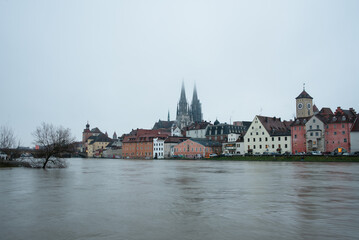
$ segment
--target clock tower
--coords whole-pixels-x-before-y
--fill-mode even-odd
[[[312,101],[313,103],[313,98],[305,91],[305,87],[303,87],[303,91],[302,92],[296,99],[296,117],[299,118],[308,117],[313,115],[313,106]]]

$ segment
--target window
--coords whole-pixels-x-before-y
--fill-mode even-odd
[[[248,138],[248,142],[250,142],[250,138]]]
[[[334,132],[334,136],[335,135],[338,133]]]
[[[266,136],[265,141],[268,141],[268,138]]]
[[[317,129],[319,129],[319,125],[317,125]]]
[[[336,124],[334,124],[334,129],[336,129]]]
[[[278,137],[278,141],[282,140],[280,139],[282,138]]]
[[[301,127],[299,127],[299,130],[301,130]]]
[[[262,140],[262,138],[259,138],[259,142],[263,141]]]
[[[258,127],[261,129],[261,126]]]
[[[342,124],[342,128],[344,128],[344,124]]]
[[[256,135],[258,135],[258,132],[256,132]]]
[[[344,140],[345,144],[347,141],[347,139],[345,137]]]
[[[262,149],[262,145],[259,145],[259,148]]]
[[[272,141],[274,141],[274,137],[272,137]]]
[[[295,140],[297,137],[296,133],[294,136]]]
[[[287,137],[285,137],[285,141],[287,141]]]
[[[285,148],[287,148],[287,144],[285,144]]]
[[[256,149],[256,146],[254,144],[253,148]]]
[[[297,130],[296,126],[295,128],[294,126],[294,130]]]
[[[317,136],[319,136],[319,133],[317,132],[314,134]]]
[[[312,130],[312,126],[310,126],[310,130]]]
[[[313,133],[311,131],[310,136],[313,136]]]
[[[272,148],[274,149],[275,148],[273,143]]]
[[[253,138],[253,142],[255,142],[255,138]]]
[[[343,136],[345,133],[345,131],[342,131]]]
[[[315,119],[313,119],[313,123],[315,123]]]

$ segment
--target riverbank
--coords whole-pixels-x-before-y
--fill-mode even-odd
[[[22,167],[31,167],[29,163],[27,162],[12,160],[11,161],[7,160],[0,160],[0,168]]]
[[[301,156],[297,155],[299,156],[231,156],[225,157],[227,156],[222,156],[211,158],[211,160],[226,161],[273,161],[294,162],[359,162],[359,156],[321,156],[309,155]]]

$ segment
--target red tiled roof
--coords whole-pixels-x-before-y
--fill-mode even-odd
[[[257,116],[260,121],[267,131],[271,136],[285,136],[290,135],[290,125],[294,122],[292,121],[284,121],[282,122],[280,118],[260,116]]]

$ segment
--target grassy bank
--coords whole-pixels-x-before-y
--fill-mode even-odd
[[[236,156],[226,157],[222,156],[224,157],[219,157],[211,158],[211,160],[228,161],[275,161],[296,162],[359,162],[359,156]]]

